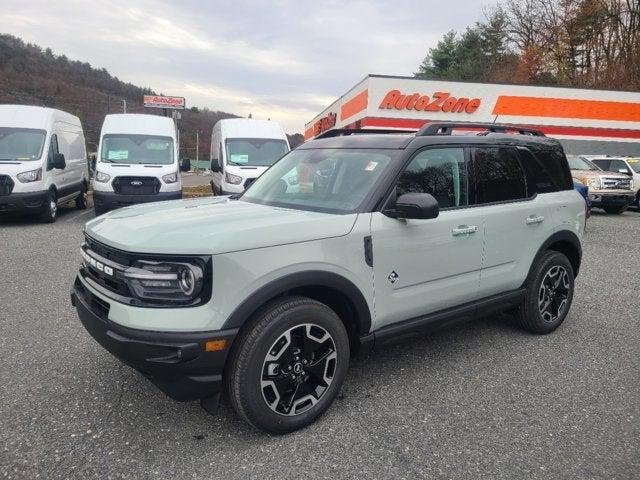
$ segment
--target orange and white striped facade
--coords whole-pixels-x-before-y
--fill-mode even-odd
[[[481,122],[510,124],[534,127],[562,141],[568,153],[627,155],[640,156],[640,92],[479,83],[438,81],[401,77],[369,75],[332,104],[305,126],[305,141],[332,129],[417,130],[426,123],[434,121]]]

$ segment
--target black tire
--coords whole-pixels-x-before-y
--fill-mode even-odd
[[[523,303],[516,311],[515,315],[518,322],[522,328],[529,332],[537,334],[546,334],[552,332],[562,324],[571,306],[574,290],[574,272],[571,264],[564,254],[554,251],[546,251],[540,256],[532,270],[527,281],[526,297]],[[553,276],[553,272],[564,272],[567,276],[564,275],[556,281]],[[549,310],[543,312],[543,306],[548,305]],[[566,296],[561,292],[566,289]],[[543,282],[545,282],[545,289],[543,292]],[[549,303],[544,299],[551,299]]]
[[[48,194],[43,206],[39,217],[41,222],[46,223],[55,223],[57,216],[57,198],[56,194],[54,190],[49,190]]]
[[[75,199],[75,205],[77,209],[84,210],[88,208],[87,188],[86,185],[83,185],[80,195]]]
[[[233,408],[243,419],[256,428],[272,433],[281,434],[302,428],[312,423],[328,409],[340,391],[347,372],[350,355],[348,336],[344,325],[334,311],[320,302],[304,297],[284,297],[268,304],[258,311],[234,343],[225,374],[226,393]],[[317,340],[318,336],[325,338],[328,332],[329,336],[323,344]],[[310,393],[325,389],[317,396]],[[303,346],[299,354],[295,352],[299,345]],[[318,348],[313,354],[308,353],[314,348]],[[285,340],[288,331],[290,341]],[[322,380],[317,374],[322,371]],[[315,345],[310,341],[315,338]],[[277,354],[278,358],[271,357]]]
[[[627,206],[623,206],[625,207],[603,207],[604,211],[609,214],[621,214],[625,211],[627,210]]]

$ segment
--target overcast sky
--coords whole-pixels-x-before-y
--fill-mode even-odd
[[[429,50],[447,30],[461,30],[483,17],[483,6],[492,3],[488,0],[410,1],[281,1],[113,0],[2,0],[0,31],[12,34],[75,60],[86,61],[128,82],[170,95],[184,96],[189,105],[280,121],[289,133],[303,132],[303,125],[367,74],[411,75]]]

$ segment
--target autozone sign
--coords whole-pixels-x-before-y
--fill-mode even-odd
[[[400,90],[395,89],[389,91],[385,96],[379,106],[380,109],[412,110],[429,112],[462,113],[470,114],[475,112],[481,104],[481,98],[454,97],[448,92],[435,92],[431,95],[424,95],[419,93],[407,94],[402,93]]]
[[[183,97],[164,96],[152,95],[144,95],[144,107],[156,108],[179,109],[185,109],[185,98]]]
[[[336,113],[329,112],[326,116],[321,118],[316,121],[313,125],[314,137],[332,128],[336,125],[336,121],[337,117]]]

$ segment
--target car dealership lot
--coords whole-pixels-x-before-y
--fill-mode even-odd
[[[216,417],[208,415],[195,403],[175,403],[139,375],[120,363],[88,337],[69,302],[69,290],[78,264],[82,225],[93,213],[64,208],[56,224],[44,225],[28,218],[0,219],[0,346],[3,361],[0,373],[0,473],[8,478],[129,477],[163,478],[173,474],[181,478],[435,478],[631,478],[640,470],[640,331],[638,327],[640,271],[640,213],[631,211],[616,217],[595,212],[588,222],[582,270],[578,278],[573,307],[565,323],[554,333],[544,337],[527,334],[511,324],[509,316],[495,317],[404,342],[353,361],[342,396],[321,420],[305,430],[276,438],[252,430],[223,405]]]

